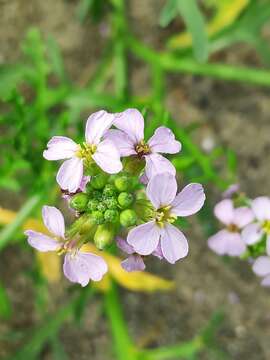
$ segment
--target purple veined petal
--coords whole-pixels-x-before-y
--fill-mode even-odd
[[[72,139],[66,137],[60,136],[53,136],[47,145],[48,149],[43,151],[43,157],[48,160],[55,160],[68,159],[74,156],[79,147]]]
[[[160,229],[158,225],[157,225],[155,221],[150,221],[150,222],[140,225],[132,229],[128,234],[127,241],[134,249],[134,251],[141,255],[149,255],[157,248],[160,236]]]
[[[255,199],[251,202],[251,207],[254,212],[257,219],[261,221],[266,220],[270,220],[270,198],[262,196]]]
[[[115,115],[115,118],[113,123],[116,128],[125,132],[130,138],[134,144],[138,144],[140,141],[144,139],[144,119],[142,115],[137,109],[132,109],[132,108],[124,111]]]
[[[170,173],[175,176],[176,174],[176,170],[172,163],[166,158],[161,155],[157,153],[151,153],[153,154],[146,155],[144,156],[146,163],[145,172],[148,179],[150,179],[157,174],[165,173],[166,172]]]
[[[158,257],[160,260],[164,258],[161,247],[161,244],[160,241],[157,247],[152,254],[154,256]]]
[[[233,223],[239,227],[240,229],[244,227],[250,223],[254,220],[254,214],[252,210],[250,208],[246,207],[239,207],[234,210],[234,216]]]
[[[218,203],[217,203],[215,207],[214,208],[214,213],[217,219],[221,222],[227,225],[233,223],[234,215],[234,208],[232,200],[228,199],[225,199]]]
[[[90,280],[96,281],[100,281],[104,275],[108,270],[108,266],[102,257],[95,255],[91,253],[81,252],[80,251],[76,254],[66,253],[63,267],[63,271],[65,276],[72,282],[81,284],[83,287],[87,285]]]
[[[137,254],[132,254],[134,255],[130,255],[128,258],[121,262],[121,265],[124,270],[128,272],[141,271],[145,270],[145,264],[141,256]]]
[[[119,249],[128,254],[129,254],[129,255],[134,253],[134,250],[132,246],[127,243],[127,241],[122,238],[118,236],[116,238],[116,243]]]
[[[81,180],[81,182],[78,189],[79,190],[82,192],[85,192],[86,188],[86,186],[90,180],[92,178],[89,176],[83,176]]]
[[[247,248],[245,243],[242,238],[240,234],[235,232],[228,233],[227,243],[227,247],[226,251],[227,255],[232,256],[240,256],[245,252]]]
[[[169,263],[174,264],[178,260],[187,256],[189,247],[188,242],[186,238],[182,232],[177,228],[169,223],[168,222],[162,230],[161,237],[161,245],[162,253],[164,257]]]
[[[48,236],[38,232],[30,230],[28,230],[24,232],[25,234],[28,238],[28,242],[30,246],[41,252],[55,251],[57,250],[61,247],[61,243],[60,243],[56,240]]]
[[[161,153],[174,154],[180,152],[181,148],[181,144],[179,141],[175,140],[175,137],[173,133],[169,128],[162,126],[155,130],[154,135],[149,139],[148,143],[150,147],[152,152],[156,153]]]
[[[87,143],[90,144],[94,144],[98,145],[100,143],[101,139],[107,130],[111,127],[114,120],[114,114],[109,113],[105,110],[101,110],[101,111],[96,112],[89,116],[87,120],[85,132],[85,138]]]
[[[163,174],[156,175],[150,179],[147,186],[146,191],[147,196],[155,208],[158,209],[170,205],[174,199],[177,191],[177,183],[175,178],[176,177],[169,173],[161,173]]]
[[[63,190],[67,190],[72,193],[76,192],[76,191],[80,186],[82,180],[83,174],[83,160],[79,158],[75,157],[68,160],[66,160],[61,166],[58,171],[56,178],[57,182]]]
[[[149,181],[149,180],[145,173],[144,173],[140,176],[139,181],[140,183],[144,185],[147,185]]]
[[[242,237],[244,241],[247,245],[251,245],[256,243],[260,241],[263,235],[263,232],[259,223],[254,223],[247,225],[242,231]]]
[[[191,183],[184,188],[175,198],[172,203],[171,213],[176,215],[185,217],[194,214],[200,210],[204,204],[205,198],[204,190],[201,184],[195,183]]]
[[[121,157],[126,157],[132,155],[136,155],[137,153],[135,149],[136,144],[132,140],[127,134],[120,130],[114,129],[109,129],[105,134],[104,138],[107,139],[111,140],[117,148]]]
[[[120,160],[120,155],[117,149],[112,141],[108,139],[104,140],[98,144],[97,149],[92,157],[97,164],[101,169],[107,173],[112,174],[113,174],[117,173],[121,171],[123,166]]]
[[[259,256],[255,261],[252,266],[252,269],[255,274],[259,276],[263,276],[270,275],[270,258],[267,256]]]
[[[50,206],[43,206],[42,211],[42,213],[43,221],[45,225],[50,232],[51,233],[59,237],[64,238],[65,236],[65,227],[64,218],[62,214],[57,208]]]
[[[238,192],[239,192],[240,188],[240,185],[238,184],[231,184],[222,194],[222,198],[225,199],[232,198],[232,196]]]
[[[227,240],[228,234],[229,234],[227,230],[221,230],[209,238],[207,242],[208,243],[208,247],[217,254],[220,255],[225,255],[227,251]]]
[[[268,276],[265,276],[261,282],[261,285],[267,287],[269,287],[270,285],[270,275],[266,275]]]

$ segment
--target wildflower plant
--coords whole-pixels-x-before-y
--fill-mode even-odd
[[[63,136],[54,136],[49,142],[43,155],[46,160],[59,160],[69,158],[61,166],[57,175],[57,180],[71,209],[75,211],[75,218],[69,229],[65,230],[64,217],[56,207],[44,206],[42,212],[44,224],[50,232],[50,236],[31,230],[27,230],[28,243],[40,252],[56,251],[60,254],[65,254],[63,269],[65,276],[71,281],[86,286],[90,280],[100,281],[108,268],[102,257],[84,251],[83,246],[88,243],[94,243],[98,250],[103,250],[111,246],[120,235],[126,237],[127,245],[123,245],[123,240],[115,242],[132,257],[123,261],[123,268],[129,271],[143,270],[145,266],[144,261],[146,257],[153,254],[173,264],[188,255],[188,242],[184,234],[173,224],[179,216],[184,217],[197,213],[202,207],[206,198],[202,185],[197,183],[190,184],[177,194],[176,170],[169,160],[156,152],[176,153],[180,151],[181,145],[169,128],[159,127],[147,143],[143,139],[144,119],[137,109],[129,109],[119,114],[113,114],[102,111],[93,114],[87,119],[85,135],[86,142],[80,145]],[[141,181],[141,175],[146,173],[147,185]],[[125,162],[121,163],[120,156],[125,156]],[[121,130],[109,129],[113,126]]]

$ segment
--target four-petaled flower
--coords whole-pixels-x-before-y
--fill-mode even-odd
[[[61,136],[54,136],[47,144],[48,149],[44,151],[43,155],[46,160],[55,160],[68,159],[61,165],[56,178],[58,183],[63,190],[67,190],[72,193],[78,189],[81,183],[83,176],[83,168],[94,161],[102,170],[110,174],[118,173],[122,168],[119,151],[112,141],[108,139],[102,140],[103,135],[111,126],[114,119],[114,115],[102,110],[91,115],[87,120],[85,134],[85,142],[81,145],[77,144],[69,138]]]
[[[229,199],[225,199],[220,202],[215,206],[214,211],[215,215],[219,221],[226,225],[226,228],[218,232],[212,236],[208,240],[208,246],[215,252],[220,255],[241,256],[246,250],[246,245],[241,235],[241,230],[247,225],[253,221],[254,217],[253,213],[248,207],[244,207],[234,208],[233,201]]]
[[[260,285],[269,287],[270,285],[270,257],[266,256],[259,256],[255,261],[252,267],[253,270],[255,274],[264,278],[262,280]]]
[[[244,240],[249,246],[258,242],[262,239],[263,235],[266,235],[267,240],[266,243],[266,249],[268,254],[270,254],[270,197],[258,197],[251,202],[251,208],[257,221],[245,227],[242,234]]]
[[[133,156],[137,156],[144,159],[146,163],[145,172],[148,179],[158,173],[168,172],[174,175],[176,174],[176,170],[170,161],[161,155],[159,153],[172,154],[178,153],[181,149],[181,145],[179,141],[175,140],[175,137],[173,133],[170,129],[163,126],[156,129],[154,135],[146,143],[144,139],[144,121],[143,117],[139,111],[135,109],[129,109],[121,113],[115,114],[115,118],[113,124],[117,129],[111,129],[106,133],[106,137],[112,140],[118,148],[119,152],[122,157]]]
[[[177,191],[177,183],[173,174],[166,173],[156,175],[149,180],[146,191],[148,199],[150,200],[155,210],[152,220],[146,223],[133,228],[128,234],[127,241],[133,248],[135,252],[141,255],[149,255],[160,248],[162,255],[168,262],[173,264],[178,260],[186,256],[188,252],[188,243],[183,233],[176,227],[172,225],[178,216],[185,217],[194,214],[200,210],[203,205],[205,200],[205,196],[202,185],[196,183],[187,185],[181,192],[176,195]]]
[[[48,206],[43,206],[42,213],[43,221],[52,236],[49,236],[35,231],[29,230],[25,231],[25,233],[28,237],[28,243],[37,250],[42,252],[57,251],[59,254],[66,253],[63,266],[63,271],[66,277],[72,282],[79,283],[83,286],[86,286],[90,280],[96,281],[100,281],[105,273],[108,271],[108,267],[103,258],[91,253],[81,251],[76,246],[76,241],[68,241],[65,237],[65,225],[63,215],[57,208]]]

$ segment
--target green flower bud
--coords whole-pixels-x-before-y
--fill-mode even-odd
[[[99,212],[104,212],[107,208],[105,204],[103,202],[99,202],[99,204],[97,206],[97,210],[101,211]]]
[[[116,192],[116,188],[115,187],[113,184],[106,184],[103,190],[103,193],[104,197],[112,197],[114,196]]]
[[[94,190],[91,195],[92,195],[92,198],[98,200],[99,202],[102,198],[102,195],[100,191],[96,190]]]
[[[108,175],[101,173],[99,173],[91,178],[90,183],[93,188],[97,190],[99,190],[103,188],[106,184],[108,179]]]
[[[135,225],[137,220],[137,216],[134,210],[130,209],[126,209],[120,213],[120,222],[122,226],[127,227],[133,226]]]
[[[92,211],[93,211],[97,210],[99,202],[97,199],[91,199],[88,201],[87,208]]]
[[[104,225],[99,225],[95,233],[94,238],[94,242],[97,248],[101,250],[102,250],[106,247],[112,243],[114,236],[114,230],[112,226],[108,224]]]
[[[91,162],[90,164],[87,164],[85,171],[86,175],[88,175],[92,176],[97,175],[100,171],[100,169],[95,162]]]
[[[121,192],[118,197],[118,201],[119,205],[123,208],[127,208],[132,204],[133,200],[133,195],[130,193],[125,192]]]
[[[87,205],[88,201],[88,197],[87,194],[83,193],[77,193],[79,194],[75,194],[71,199],[69,204],[70,206],[70,207],[77,211],[82,212],[86,210]]]
[[[106,222],[115,223],[117,222],[119,218],[119,214],[117,210],[111,209],[107,209],[104,214],[104,218]]]
[[[95,211],[93,211],[92,214],[91,213],[94,223],[100,225],[104,223],[104,216],[102,212],[97,210]]]
[[[110,197],[103,200],[103,201],[106,205],[108,209],[116,209],[118,208],[118,204],[117,200],[113,197]]]
[[[130,185],[130,180],[128,176],[124,174],[120,175],[119,175],[115,178],[114,183],[118,191],[122,192],[128,190],[128,189]]]

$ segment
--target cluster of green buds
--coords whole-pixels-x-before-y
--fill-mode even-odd
[[[136,225],[152,215],[153,211],[152,207],[149,201],[141,195],[141,190],[142,185],[138,182],[137,178],[124,171],[116,175],[110,175],[97,168],[86,186],[85,191],[77,193],[71,196],[69,204],[71,208],[75,210],[80,218],[74,223],[73,228],[85,231],[92,237],[97,248],[102,250],[111,244],[115,236],[121,228],[129,228]],[[84,230],[82,223],[87,225]]]

